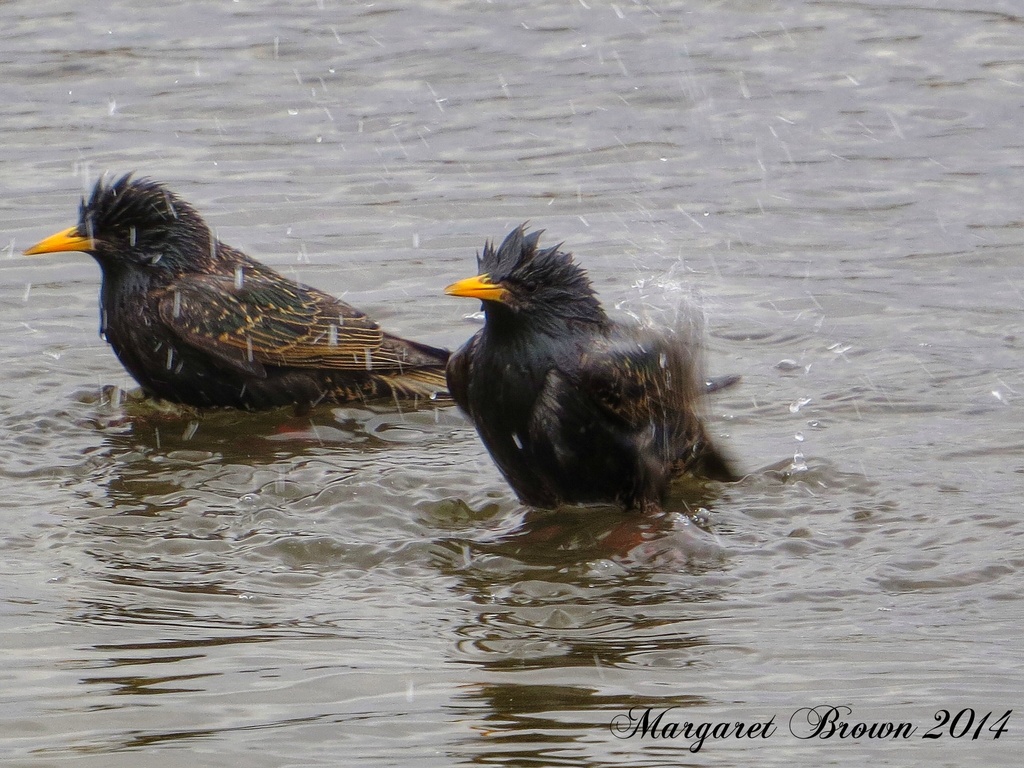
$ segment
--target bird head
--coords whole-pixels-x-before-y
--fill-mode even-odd
[[[213,257],[215,242],[208,227],[194,208],[160,184],[144,178],[136,179],[128,174],[112,182],[100,178],[88,199],[82,198],[77,225],[46,238],[25,251],[26,255],[76,251],[91,254],[105,270],[139,269],[157,274],[161,272],[180,273],[199,269]]]
[[[447,295],[480,299],[489,319],[510,315],[520,318],[567,319],[596,322],[604,322],[606,318],[587,275],[570,254],[560,250],[560,244],[543,250],[537,246],[543,230],[527,233],[524,224],[509,233],[497,249],[490,240],[478,256],[478,275],[449,285],[445,290]]]

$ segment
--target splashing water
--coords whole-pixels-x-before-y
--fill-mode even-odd
[[[234,269],[234,286],[235,290],[241,290],[244,284],[244,267],[239,266]]]
[[[810,403],[812,399],[808,397],[803,397],[798,400],[790,404],[789,409],[790,413],[796,413],[801,410],[801,408]]]
[[[798,450],[793,457],[792,463],[789,469],[789,473],[800,473],[807,472],[809,468],[806,463],[804,455]]]
[[[675,274],[680,267],[677,262],[666,273],[648,277],[639,277],[632,285],[633,294],[617,303],[615,307],[642,325],[656,330],[669,331],[689,339],[695,339],[705,324],[699,294],[691,283],[677,278]]]

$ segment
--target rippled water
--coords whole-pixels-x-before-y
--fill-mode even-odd
[[[0,589],[0,755],[8,765],[372,765],[376,766],[1015,765],[1021,741],[1022,398],[1024,22],[1017,0],[901,2],[533,3],[293,3],[246,1],[139,7],[133,2],[0,4],[4,152],[0,273],[3,523]],[[20,258],[22,247],[74,222],[78,195],[101,173],[134,170],[167,183],[202,210],[224,240],[369,312],[391,331],[455,347],[476,329],[469,303],[442,296],[443,285],[473,272],[476,249],[526,219],[578,254],[608,306],[672,308],[684,300],[705,315],[711,371],[742,373],[743,383],[712,400],[712,428],[750,475],[734,486],[678,487],[665,519],[643,521],[608,509],[542,515],[520,506],[455,410],[323,409],[304,419],[284,413],[179,415],[113,399],[132,384],[96,331],[99,271],[86,255]],[[694,754],[691,739],[622,738],[621,717],[674,708],[662,721],[776,723],[770,737],[710,739]],[[848,721],[914,723],[911,740],[797,739],[809,707],[850,706]],[[953,733],[925,740],[936,710],[965,711]],[[990,723],[1011,708],[1007,733],[972,732],[986,712]]]

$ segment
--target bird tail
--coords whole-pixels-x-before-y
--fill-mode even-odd
[[[705,438],[686,460],[677,460],[675,467],[675,475],[685,471],[707,479],[723,482],[734,482],[741,477],[733,468],[732,461]]]
[[[448,349],[439,348],[406,339],[400,339],[407,354],[403,358],[408,364],[430,368],[437,368],[441,370],[443,379],[443,373],[451,353]]]
[[[445,372],[443,368],[420,368],[408,369],[399,374],[395,374],[381,377],[390,388],[393,395],[399,399],[408,400],[428,399],[433,401],[446,400],[450,398],[447,388]]]
[[[704,393],[709,394],[717,392],[731,387],[740,382],[741,376],[737,374],[728,374],[715,377],[707,377],[704,381]]]

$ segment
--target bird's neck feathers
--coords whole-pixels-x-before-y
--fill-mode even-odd
[[[552,293],[555,300],[513,308],[503,303],[487,301],[482,303],[486,319],[485,329],[494,339],[510,339],[519,336],[529,337],[538,334],[555,338],[566,337],[581,329],[607,329],[611,322],[594,295],[582,296],[578,293],[559,295]]]

